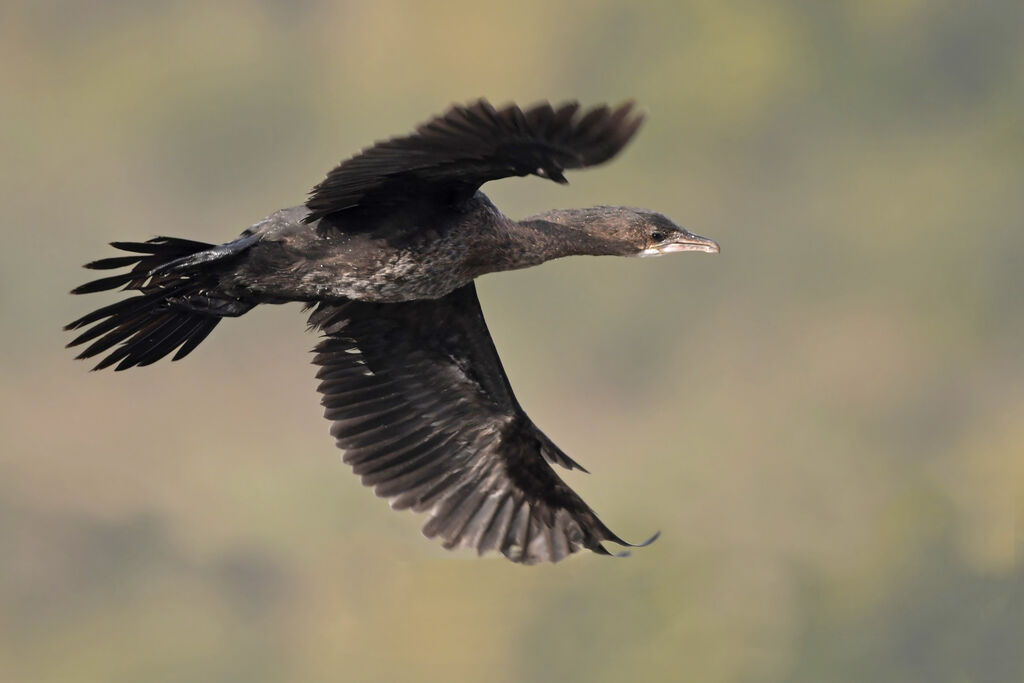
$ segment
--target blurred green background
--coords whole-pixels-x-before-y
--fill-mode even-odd
[[[633,3],[520,0],[489,7],[467,2],[7,2],[0,11],[0,237],[0,305],[4,351],[0,373],[0,680],[7,681],[887,681],[1024,681],[1024,127],[1024,4],[1016,0],[811,2],[704,1]],[[563,205],[626,204],[653,208],[722,243],[722,253],[647,260],[578,258],[482,279],[479,286],[488,321],[520,400],[543,430],[594,473],[566,477],[615,531],[637,541],[660,527],[662,540],[623,561],[576,555],[560,565],[528,568],[446,551],[420,535],[421,517],[392,512],[341,465],[319,407],[308,350],[315,345],[297,305],[263,310],[223,325],[187,361],[119,373],[90,373],[64,349],[60,325],[106,301],[65,294],[88,277],[79,264],[111,253],[106,241],[165,235],[225,241],[276,208],[297,204],[332,165],[374,140],[403,132],[451,103],[480,96],[499,102],[578,98],[586,104],[635,98],[650,114],[637,141],[609,167],[573,174],[568,188],[534,179],[504,181],[485,190],[512,217]]]

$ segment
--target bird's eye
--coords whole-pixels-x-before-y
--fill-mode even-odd
[[[659,242],[665,239],[665,233],[656,230],[651,232],[650,236],[651,240],[655,242]]]

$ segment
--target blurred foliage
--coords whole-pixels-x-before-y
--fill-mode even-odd
[[[3,206],[0,294],[4,345],[0,404],[0,681],[523,681],[1024,681],[1024,353],[1024,134],[1024,4],[1011,0],[593,2],[437,3],[355,2],[8,2],[0,10],[0,187]],[[298,307],[270,309],[224,325],[189,360],[120,374],[90,374],[63,349],[59,325],[98,303],[65,296],[108,241],[164,234],[223,241],[278,207],[296,204],[332,164],[375,139],[399,133],[453,102],[480,96],[501,102],[576,97],[588,103],[635,97],[651,114],[639,139],[609,168],[573,175],[569,189],[532,179],[497,183],[487,191],[513,217],[556,206],[616,203],[653,207],[723,244],[723,254],[646,260],[576,259],[482,279],[484,308],[518,395],[539,425],[595,475],[568,477],[614,529],[636,540],[660,525],[663,539],[624,562],[577,556],[560,565],[528,568],[447,553],[419,536],[417,517],[389,512],[341,466],[320,414]]]

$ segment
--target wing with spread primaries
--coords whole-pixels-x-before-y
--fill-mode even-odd
[[[455,105],[444,114],[421,125],[413,134],[382,141],[336,166],[312,192],[306,204],[310,212],[305,219],[307,223],[357,207],[372,209],[425,200],[442,204],[453,204],[471,197],[483,183],[500,178],[533,174],[564,183],[562,171],[596,165],[611,159],[628,143],[643,122],[643,114],[635,111],[631,101],[612,109],[602,105],[581,114],[579,104],[571,101],[556,108],[543,102],[524,111],[514,104],[497,110],[484,99],[465,106]]]
[[[483,553],[494,549],[517,563],[555,562],[582,548],[608,555],[601,542],[629,545],[609,530],[583,501],[556,475],[549,462],[571,468],[579,466],[559,450],[531,421],[516,402],[482,316],[472,282],[440,299],[388,304],[361,302],[318,306],[309,321],[327,335],[315,350],[320,393],[344,460],[379,496],[391,499],[394,509],[410,508],[430,515],[423,534],[441,539],[447,549],[465,545]]]

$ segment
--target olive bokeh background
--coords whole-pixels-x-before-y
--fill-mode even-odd
[[[883,681],[1018,681],[1024,679],[1024,206],[1024,5],[1014,0],[563,2],[161,2],[8,0],[0,12],[0,315],[4,350],[0,374],[0,679],[7,681]],[[271,307],[223,324],[188,360],[125,372],[91,374],[64,349],[60,325],[109,299],[66,295],[88,276],[79,264],[111,253],[105,242],[164,234],[223,242],[276,208],[297,204],[332,165],[374,140],[403,132],[451,103],[481,96],[498,103],[577,98],[586,104],[635,98],[650,114],[637,140],[611,165],[572,174],[568,188],[533,178],[498,182],[485,189],[509,215],[600,203],[650,207],[723,244],[721,255],[688,254],[652,260],[576,258],[482,279],[478,285],[491,330],[520,400],[540,427],[594,474],[565,476],[616,532],[638,541],[660,527],[663,538],[626,561],[576,555],[559,565],[523,568],[498,559],[447,553],[418,533],[422,518],[392,512],[341,465],[319,407],[300,307]]]

